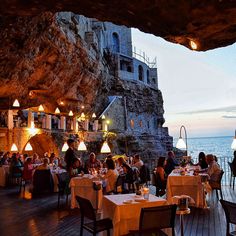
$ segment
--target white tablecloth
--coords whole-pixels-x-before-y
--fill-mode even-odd
[[[54,188],[54,192],[58,192],[58,179],[57,174],[60,174],[66,172],[66,170],[64,169],[55,169],[57,170],[50,169],[51,171],[52,176],[53,180]]]
[[[197,207],[203,208],[205,205],[205,198],[204,187],[201,180],[201,176],[194,176],[192,171],[186,175],[182,176],[178,173],[173,173],[173,172],[168,176],[167,185],[167,199],[169,203],[173,202],[171,200],[173,196],[186,195],[190,196],[195,202],[193,205]]]
[[[131,199],[135,200],[135,194],[121,194],[119,195],[112,195],[104,196],[103,199],[103,217],[108,217],[112,219],[113,223],[113,236],[119,236],[125,234],[126,234],[131,230],[137,230],[139,227],[139,220],[140,216],[141,208],[146,207],[150,207],[159,206],[167,204],[167,202],[165,199],[159,198],[155,196],[150,194],[149,196],[149,200],[145,202],[134,202],[130,204],[124,204],[123,201]]]
[[[6,185],[7,177],[9,173],[9,166],[7,165],[2,165],[4,166],[0,166],[0,186],[4,187]]]
[[[94,190],[93,185],[93,181],[95,181],[99,180],[99,179],[89,175],[86,175],[82,177],[76,177],[72,178],[70,182],[71,192],[71,207],[72,209],[76,207],[78,207],[78,205],[75,197],[77,196],[77,195],[85,198],[90,200],[95,210],[96,209],[101,210],[102,206],[102,200],[103,196],[102,189],[98,190]]]

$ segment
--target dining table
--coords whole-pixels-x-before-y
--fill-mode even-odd
[[[103,196],[103,204],[102,213],[104,218],[108,217],[112,219],[113,225],[112,235],[115,236],[124,235],[129,233],[129,230],[138,230],[139,226],[139,220],[140,216],[141,208],[150,207],[161,206],[167,204],[167,200],[162,198],[156,197],[155,195],[149,194],[149,199],[144,199],[138,195],[132,194],[118,194],[116,195],[109,195]]]
[[[98,176],[89,174],[83,174],[85,175],[80,175],[76,177],[71,178],[69,185],[71,189],[71,209],[78,207],[78,204],[76,200],[76,196],[79,196],[90,200],[94,208],[95,209],[99,211],[102,209],[102,201],[103,197],[102,186],[102,182]]]
[[[192,201],[190,201],[190,205],[200,208],[202,208],[206,207],[206,193],[205,188],[206,174],[203,173],[195,174],[194,170],[181,171],[180,169],[174,169],[168,177],[167,180],[167,199],[169,203],[173,203],[173,197],[176,196],[186,195],[190,197],[191,197]]]

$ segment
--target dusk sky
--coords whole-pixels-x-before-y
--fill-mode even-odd
[[[153,35],[149,34],[145,34],[136,29],[132,29],[132,40],[137,52],[145,52],[150,59],[157,58],[157,64],[159,80],[159,88],[162,92],[164,100],[164,106],[165,112],[164,116],[166,120],[165,126],[169,127],[169,134],[174,137],[179,137],[179,129],[181,125],[185,125],[189,137],[233,136],[236,128],[236,44],[226,47],[204,52],[200,52],[192,51],[180,45],[171,43]]]

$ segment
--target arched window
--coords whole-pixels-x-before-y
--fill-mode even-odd
[[[149,71],[148,69],[147,72],[147,83],[150,84]]]
[[[133,130],[134,128],[134,120],[132,118],[130,121],[130,125]]]
[[[140,64],[138,67],[138,77],[140,81],[143,81],[143,68]]]
[[[118,34],[114,32],[112,35],[113,50],[115,52],[120,52],[119,38]]]

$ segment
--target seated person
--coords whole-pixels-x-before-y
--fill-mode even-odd
[[[116,169],[115,170],[115,165],[114,161],[110,158],[109,159],[107,158],[105,163],[108,170],[106,174],[104,176],[100,177],[106,181],[105,187],[106,193],[112,193],[110,192],[114,191],[116,182],[118,175],[118,173]]]
[[[49,159],[48,158],[44,158],[43,160],[43,164],[38,166],[36,169],[39,170],[45,170],[50,169],[49,164]]]
[[[87,173],[83,167],[81,162],[79,158],[74,158],[72,162],[72,168],[70,170],[70,176],[73,177],[78,176],[78,174],[80,174]]]
[[[164,169],[165,163],[166,162],[165,157],[159,157],[155,173],[156,177],[155,182],[156,180],[156,185],[161,191],[160,195],[163,195],[165,192],[167,180],[166,174]]]
[[[135,154],[137,155],[134,155],[132,167],[137,167],[140,171],[140,169],[143,165],[144,164],[142,160],[140,158],[139,154]]]
[[[208,165],[206,161],[206,157],[204,152],[200,152],[198,158],[198,163],[193,165],[196,166],[198,165],[202,168],[200,169],[204,169],[208,168]]]
[[[24,164],[23,175],[23,179],[29,181],[31,181],[33,177],[33,172],[34,168],[32,162],[32,158],[28,157],[25,162]]]
[[[167,161],[166,159],[166,164],[164,168],[165,169],[165,173],[168,175],[176,168],[174,167],[178,165],[174,159],[175,157],[175,155],[173,151],[169,151],[168,154]]]
[[[15,178],[20,177],[22,176],[22,172],[23,166],[21,162],[17,157],[16,153],[13,153],[11,160],[10,166],[10,170],[11,176]]]
[[[33,161],[32,159],[33,164],[41,164],[42,162],[37,153],[34,153],[33,156]]]
[[[86,164],[86,168],[87,170],[91,169],[95,169],[97,170],[101,168],[101,163],[100,161],[96,159],[96,157],[95,153],[92,152],[91,154],[90,152],[89,159]]]
[[[207,156],[206,154],[206,161],[208,165],[207,174],[208,174],[210,179],[209,182],[209,183],[211,182],[215,182],[219,180],[219,176],[221,172],[221,169],[219,165],[215,160],[214,156],[212,154],[208,154]]]

